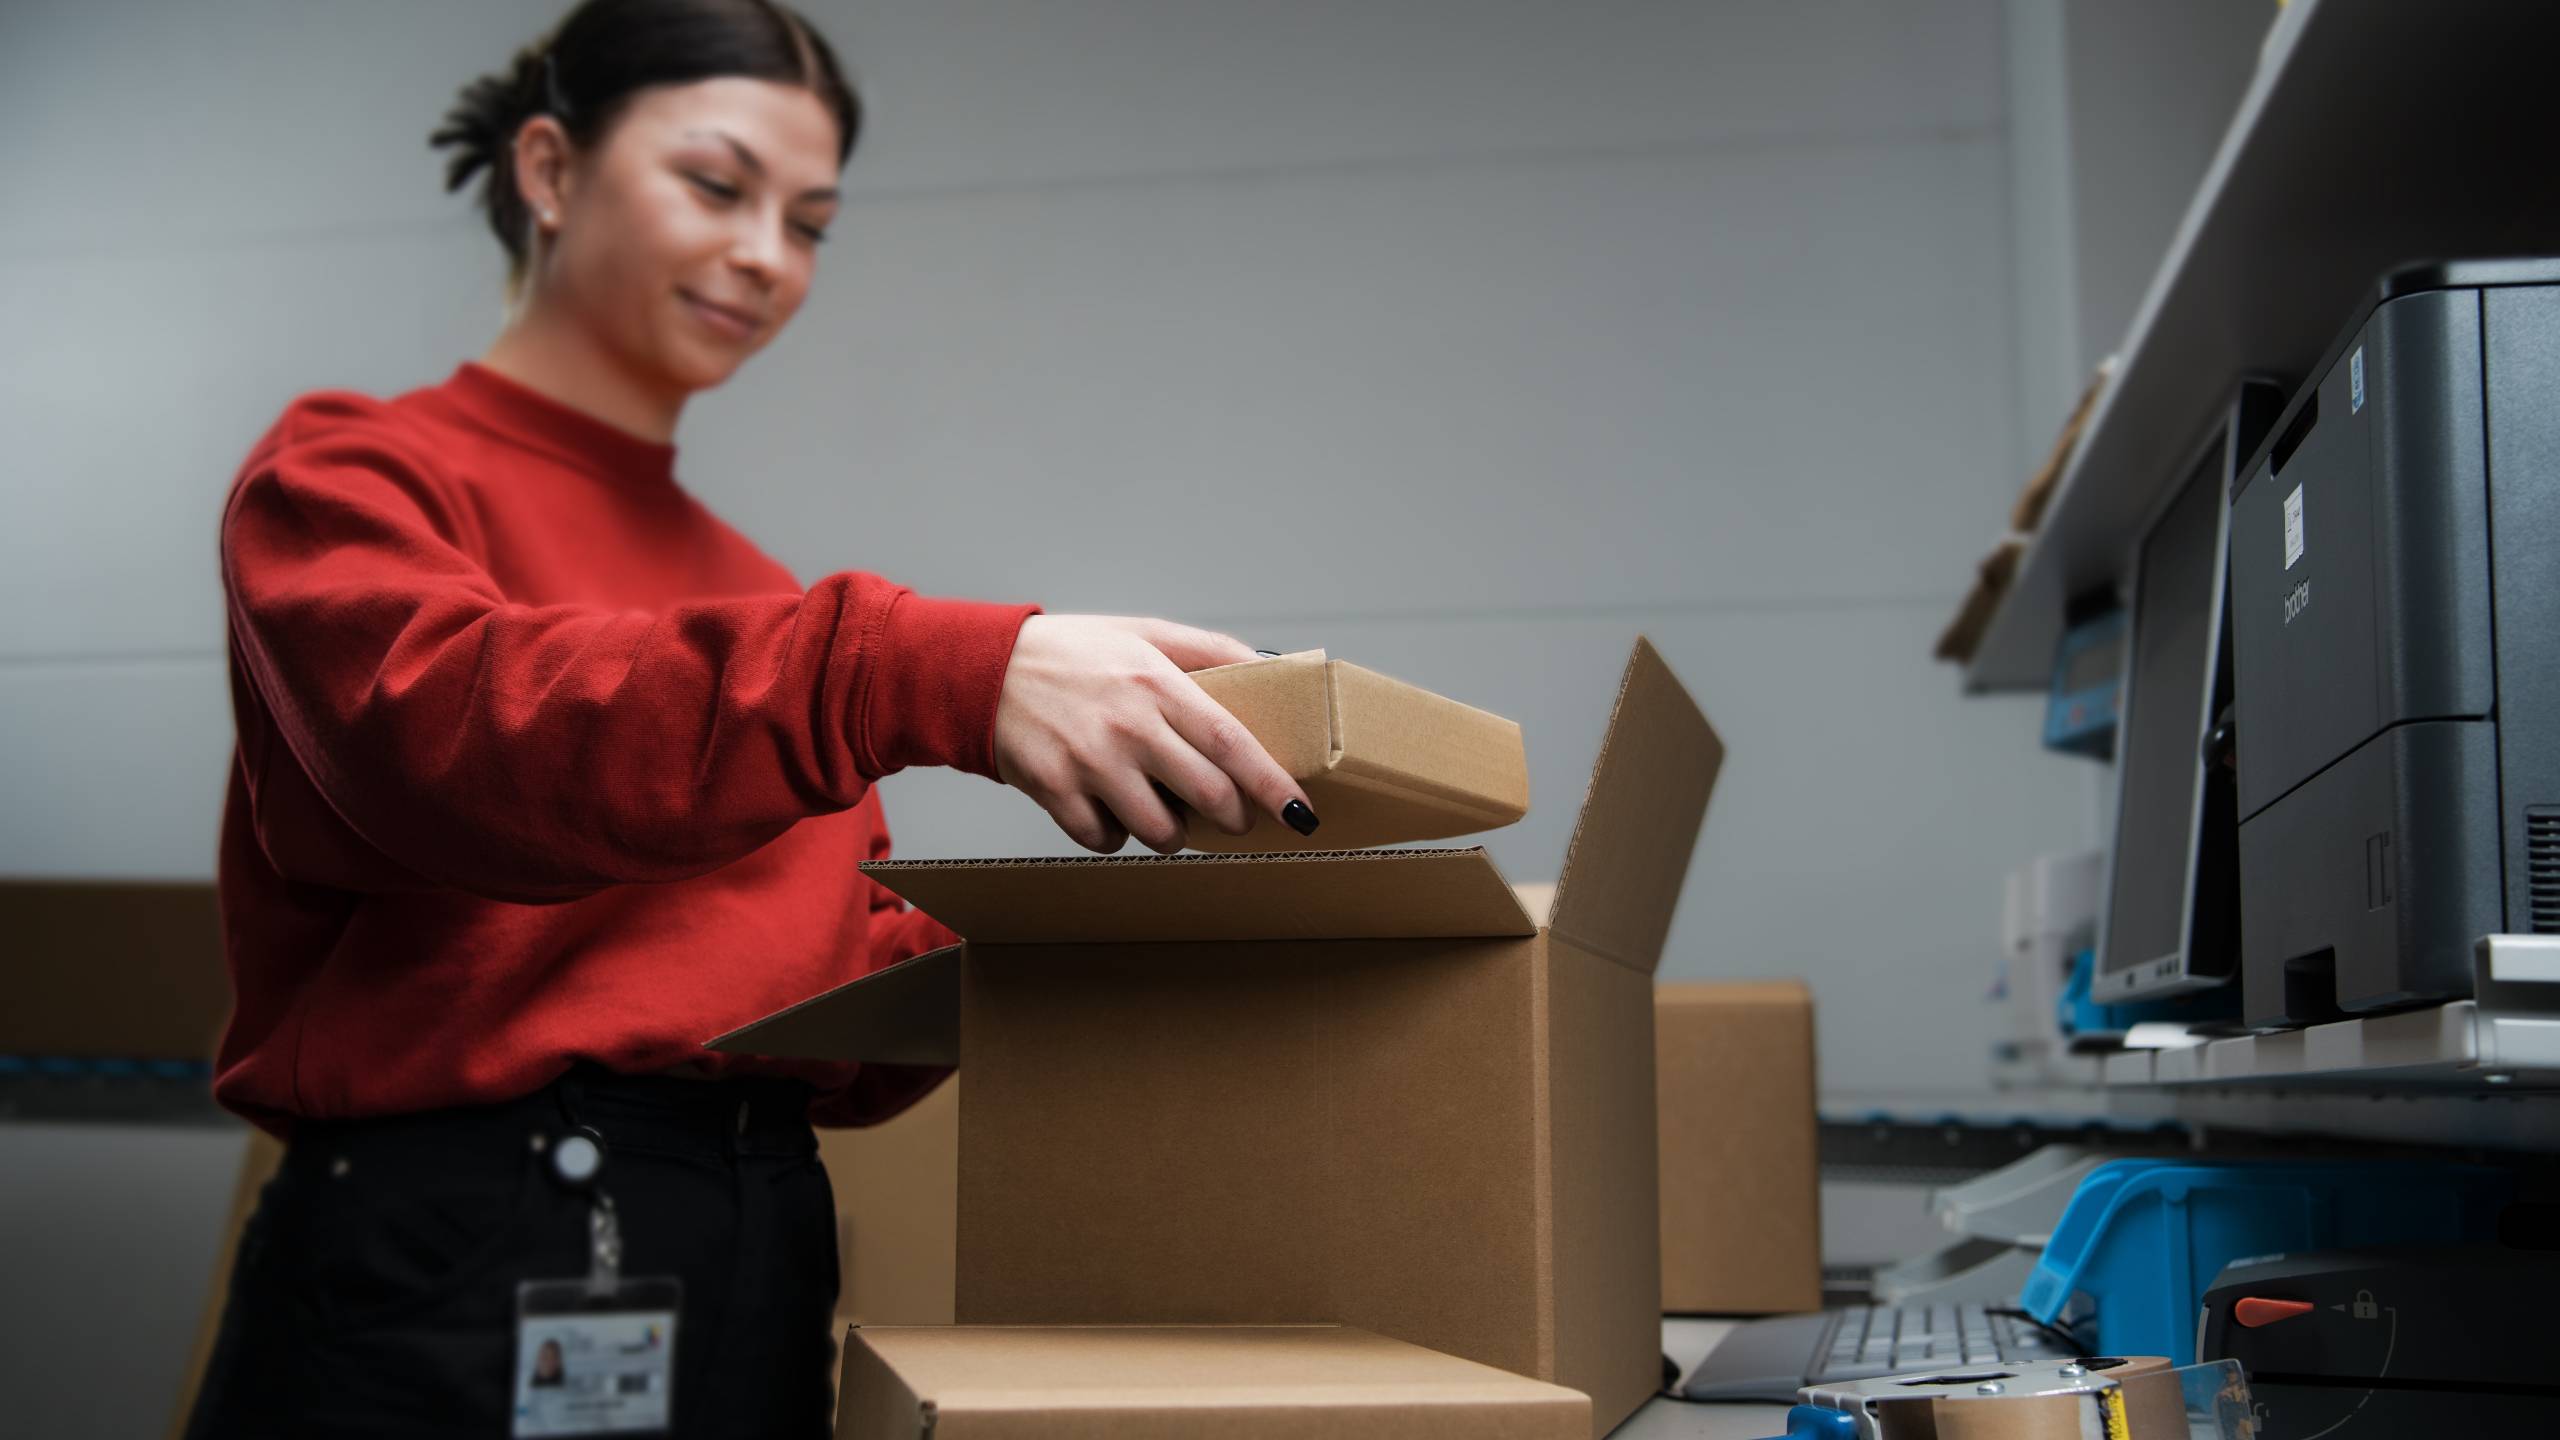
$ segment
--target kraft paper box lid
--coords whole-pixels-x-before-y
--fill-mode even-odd
[[[966,1326],[962,1327],[855,1327],[847,1335],[836,1433],[843,1440],[997,1440],[1034,1436],[1071,1440],[1209,1436],[1256,1440],[1354,1440],[1414,1437],[1429,1440],[1582,1440],[1590,1430],[1590,1401],[1580,1393],[1345,1326]]]
[[[1249,852],[1351,849],[1445,838],[1509,826],[1528,812],[1528,783],[1523,742],[1518,724],[1313,650],[1197,672],[1193,679],[1249,730],[1302,788],[1322,822],[1316,837],[1301,837],[1266,814],[1257,813],[1253,830],[1231,837],[1205,822],[1193,824],[1189,844],[1204,851]]]
[[[1541,930],[1482,847],[1229,855],[1206,854],[873,862],[862,871],[977,946],[1528,937]],[[1655,970],[1724,752],[1717,734],[1649,642],[1639,638],[1629,659],[1544,928],[1585,951],[1648,974]],[[950,946],[864,976],[706,1043],[715,1050],[777,1057],[943,1065],[958,1064],[963,946]]]

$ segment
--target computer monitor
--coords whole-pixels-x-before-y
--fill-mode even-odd
[[[2199,448],[2183,480],[2144,528],[2132,556],[2117,754],[2116,831],[2100,928],[2091,999],[2110,1004],[2167,996],[2226,983],[2238,970],[2236,797],[2228,764],[2207,764],[2203,742],[2232,700],[2229,625],[2225,610],[2227,491],[2243,406],[2236,404],[2210,440]]]

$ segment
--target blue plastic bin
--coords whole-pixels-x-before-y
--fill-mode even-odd
[[[2365,1245],[2492,1242],[2513,1183],[2509,1173],[2488,1167],[2419,1162],[2325,1163],[2253,1162],[2204,1163],[2128,1158],[2099,1166],[2081,1182],[2023,1292],[2022,1307],[2041,1321],[2054,1322],[2078,1294],[2088,1295],[2095,1305],[2096,1349],[2107,1354],[2167,1355],[2178,1365],[2193,1364],[2201,1297],[2227,1263],[2242,1257]]]

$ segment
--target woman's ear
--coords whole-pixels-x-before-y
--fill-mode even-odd
[[[519,127],[513,142],[514,178],[536,234],[544,237],[557,231],[569,186],[572,154],[570,138],[556,116],[534,115]]]

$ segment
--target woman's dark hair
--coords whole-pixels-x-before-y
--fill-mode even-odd
[[[840,166],[852,154],[862,119],[862,104],[823,37],[799,14],[774,0],[585,0],[546,38],[522,50],[507,71],[481,77],[465,87],[428,144],[454,150],[446,171],[446,190],[457,190],[485,169],[481,198],[490,226],[509,254],[511,275],[520,277],[527,260],[529,217],[515,180],[513,150],[516,133],[530,117],[551,114],[581,147],[600,139],[632,96],[645,88],[733,76],[769,80],[805,87],[827,105],[838,123]]]

